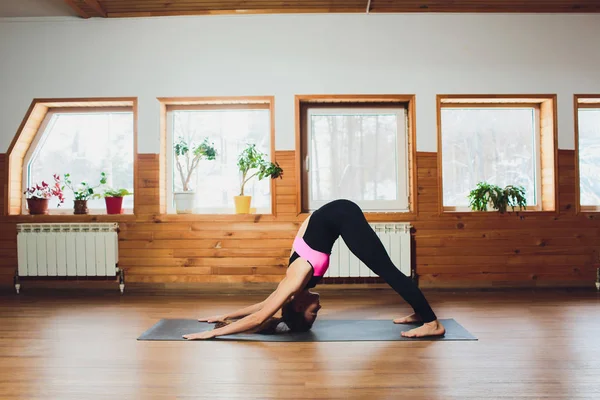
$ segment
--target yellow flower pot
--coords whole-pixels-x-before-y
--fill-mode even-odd
[[[251,198],[251,196],[234,196],[234,200],[235,204],[236,214],[248,214],[250,210]]]

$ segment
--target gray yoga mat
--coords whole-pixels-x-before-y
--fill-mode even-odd
[[[284,329],[272,334],[239,334],[217,337],[209,340],[252,341],[289,342],[324,342],[347,341],[469,341],[478,339],[453,319],[440,319],[446,330],[444,337],[406,338],[401,336],[401,332],[419,326],[419,324],[395,324],[390,320],[317,320],[310,331],[305,333],[291,332]],[[186,334],[190,334],[214,329],[215,325],[191,319],[162,319],[140,336],[137,340],[146,341],[187,341],[182,336]]]

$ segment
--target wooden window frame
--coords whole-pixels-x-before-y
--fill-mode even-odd
[[[137,173],[138,113],[138,97],[103,97],[101,98],[37,98],[33,100],[6,153],[6,178],[7,189],[4,194],[4,208],[3,213],[7,216],[24,215],[22,211],[22,205],[24,201],[23,190],[23,177],[24,159],[37,136],[41,133],[46,117],[50,113],[64,111],[76,112],[88,109],[105,109],[110,110],[127,108],[133,112],[133,152],[134,208],[131,213],[135,214],[137,206],[138,196],[136,196],[138,185]],[[31,216],[38,218],[46,218],[54,216],[82,218],[81,216],[66,212],[62,210],[50,211],[50,216]],[[94,217],[106,214],[91,214],[83,217]]]
[[[557,96],[553,94],[536,95],[518,94],[497,95],[469,94],[452,95],[439,93],[436,97],[437,106],[438,186],[438,195],[439,215],[484,215],[497,214],[496,209],[485,212],[474,211],[450,206],[444,206],[443,199],[443,163],[441,114],[442,108],[471,106],[484,107],[497,107],[512,106],[533,107],[539,110],[538,124],[539,128],[539,137],[537,141],[540,152],[538,163],[540,175],[538,185],[540,203],[534,208],[529,207],[525,210],[517,211],[524,213],[543,213],[555,215],[559,213],[558,196],[558,142],[557,119]]]
[[[167,162],[167,111],[180,110],[235,109],[256,109],[257,107],[269,109],[270,115],[270,158],[273,163],[276,159],[275,140],[275,96],[224,96],[222,97],[158,97],[160,108],[160,143],[159,166],[159,214],[163,220],[212,220],[216,218],[220,220],[235,220],[247,218],[248,216],[233,214],[168,214],[167,209],[167,173],[168,169]],[[277,216],[276,185],[274,180],[270,180],[271,190],[271,214],[248,214],[253,218],[257,216],[269,216],[273,217]]]
[[[303,182],[302,161],[306,152],[305,139],[307,135],[306,124],[307,108],[317,105],[334,108],[363,107],[367,108],[401,106],[407,108],[407,131],[408,135],[407,152],[409,207],[409,211],[373,211],[365,212],[371,220],[410,220],[418,214],[418,205],[416,193],[417,172],[416,157],[416,125],[415,94],[383,94],[357,95],[295,95],[295,122],[296,128],[295,141],[296,155],[295,159],[296,167],[296,181],[297,215],[305,215],[309,213],[306,207],[307,200]]]
[[[600,109],[600,94],[574,94],[574,124],[575,154],[575,181],[576,188],[575,192],[576,200],[576,214],[585,214],[600,213],[600,206],[591,206],[581,205],[580,180],[579,146],[579,109],[584,108],[589,108]]]

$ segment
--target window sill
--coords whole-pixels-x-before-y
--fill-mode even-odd
[[[408,212],[400,211],[362,211],[369,222],[408,222],[412,221],[416,219],[418,214],[413,211],[406,211]],[[300,218],[306,218],[313,212],[301,211],[297,216]]]
[[[484,211],[478,211],[454,210],[444,209],[438,213],[440,216],[449,217],[473,217],[482,218],[499,217],[522,216],[555,216],[559,214],[559,210],[537,210],[533,209],[527,210],[521,210],[515,209],[515,211],[509,210],[503,214],[496,210]]]
[[[21,223],[46,222],[50,223],[71,222],[75,223],[80,222],[84,223],[87,222],[128,222],[135,221],[136,217],[133,213],[127,213],[123,214],[88,214],[84,215],[64,214],[31,215],[28,214],[12,215],[0,217],[4,221]]]
[[[600,206],[580,206],[578,212],[578,214],[593,214],[600,213]]]
[[[107,214],[106,209],[94,209],[90,208],[88,209],[89,213],[87,214],[74,214],[73,209],[65,208],[60,208],[56,209],[51,209],[47,215],[56,216],[75,216],[86,215],[93,216],[104,215],[108,216],[117,215],[134,215],[133,209],[129,208],[127,209],[123,209],[123,214]],[[29,216],[30,214],[25,210],[21,215]]]
[[[172,214],[168,213],[166,214],[156,214],[153,219],[156,222],[179,222],[177,221],[188,222],[190,221],[195,222],[255,222],[260,221],[273,221],[277,220],[276,214]]]

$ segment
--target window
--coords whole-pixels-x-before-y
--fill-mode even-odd
[[[600,211],[600,174],[600,96],[593,98],[585,96],[577,96],[576,118],[577,124],[577,141],[576,148],[578,161],[579,189],[579,202],[581,210],[586,211]]]
[[[57,174],[63,178],[67,172],[75,188],[81,182],[86,182],[91,186],[100,186],[101,171],[107,174],[107,185],[115,189],[124,188],[134,193],[133,179],[134,159],[133,111],[127,109],[106,111],[101,108],[90,110],[60,110],[48,112],[38,134],[26,154],[25,161],[24,185],[28,187],[33,184],[43,182],[53,183],[53,174]],[[103,213],[106,207],[102,199],[89,199],[88,204],[91,213]],[[61,209],[71,210],[74,198],[73,192],[65,186],[64,192],[65,202]],[[123,209],[133,210],[133,196],[124,196]],[[57,202],[52,200],[49,204],[49,209],[58,209]]]
[[[239,156],[251,144],[262,154],[265,161],[273,161],[272,99],[268,98],[253,99],[218,99],[185,101],[186,104],[165,104],[166,136],[166,213],[176,213],[182,207],[177,205],[177,196],[184,191],[184,184],[187,180],[186,190],[193,192],[193,214],[235,214],[234,197],[240,195],[241,183],[241,174],[237,164]],[[244,185],[244,195],[251,196],[251,213],[264,214],[272,214],[272,180],[267,177],[261,180],[254,177]],[[190,170],[187,166],[192,163],[193,156],[176,156],[176,145],[185,143],[191,148],[204,143],[211,147],[216,153],[213,159],[206,157],[198,158],[196,169]],[[251,170],[248,176],[252,175],[257,170]]]
[[[469,204],[468,194],[479,182],[483,181],[503,187],[507,185],[523,186],[526,191],[527,205],[537,206],[539,194],[539,172],[540,168],[539,149],[539,128],[538,119],[539,109],[535,107],[473,107],[466,108],[445,107],[441,113],[444,192],[444,205],[460,208],[467,208]]]
[[[554,210],[554,184],[555,146],[552,110],[553,106],[544,102],[553,100],[539,100],[535,99],[438,97],[440,112],[439,128],[441,160],[442,202],[444,211],[469,211],[469,193],[481,182],[485,182],[503,187],[510,185],[524,187],[526,195],[527,210]]]
[[[36,99],[32,101],[20,126],[7,151],[8,178],[6,185],[4,212],[8,215],[28,214],[24,192],[27,187],[45,181],[50,184],[54,182],[53,174],[60,175],[64,179],[64,174],[70,173],[73,184],[77,185],[84,180],[93,185],[98,184],[103,171],[107,174],[107,184],[116,189],[126,189],[135,194],[136,178],[134,172],[137,136],[137,98],[132,97],[120,98],[80,98]],[[66,197],[65,203],[57,210],[57,197],[52,198],[48,205],[50,214],[74,214],[73,193],[66,187],[64,193]],[[89,214],[106,214],[106,206],[103,200],[88,200]],[[124,203],[125,213],[133,213],[134,196],[126,196]]]
[[[313,211],[329,201],[341,198],[353,200],[365,211],[380,211],[407,212],[411,211],[410,197],[411,165],[412,158],[410,149],[413,142],[409,133],[409,105],[410,97],[373,100],[349,96],[317,101],[310,98],[300,98],[301,122],[300,132],[301,152],[302,207],[304,211]]]

